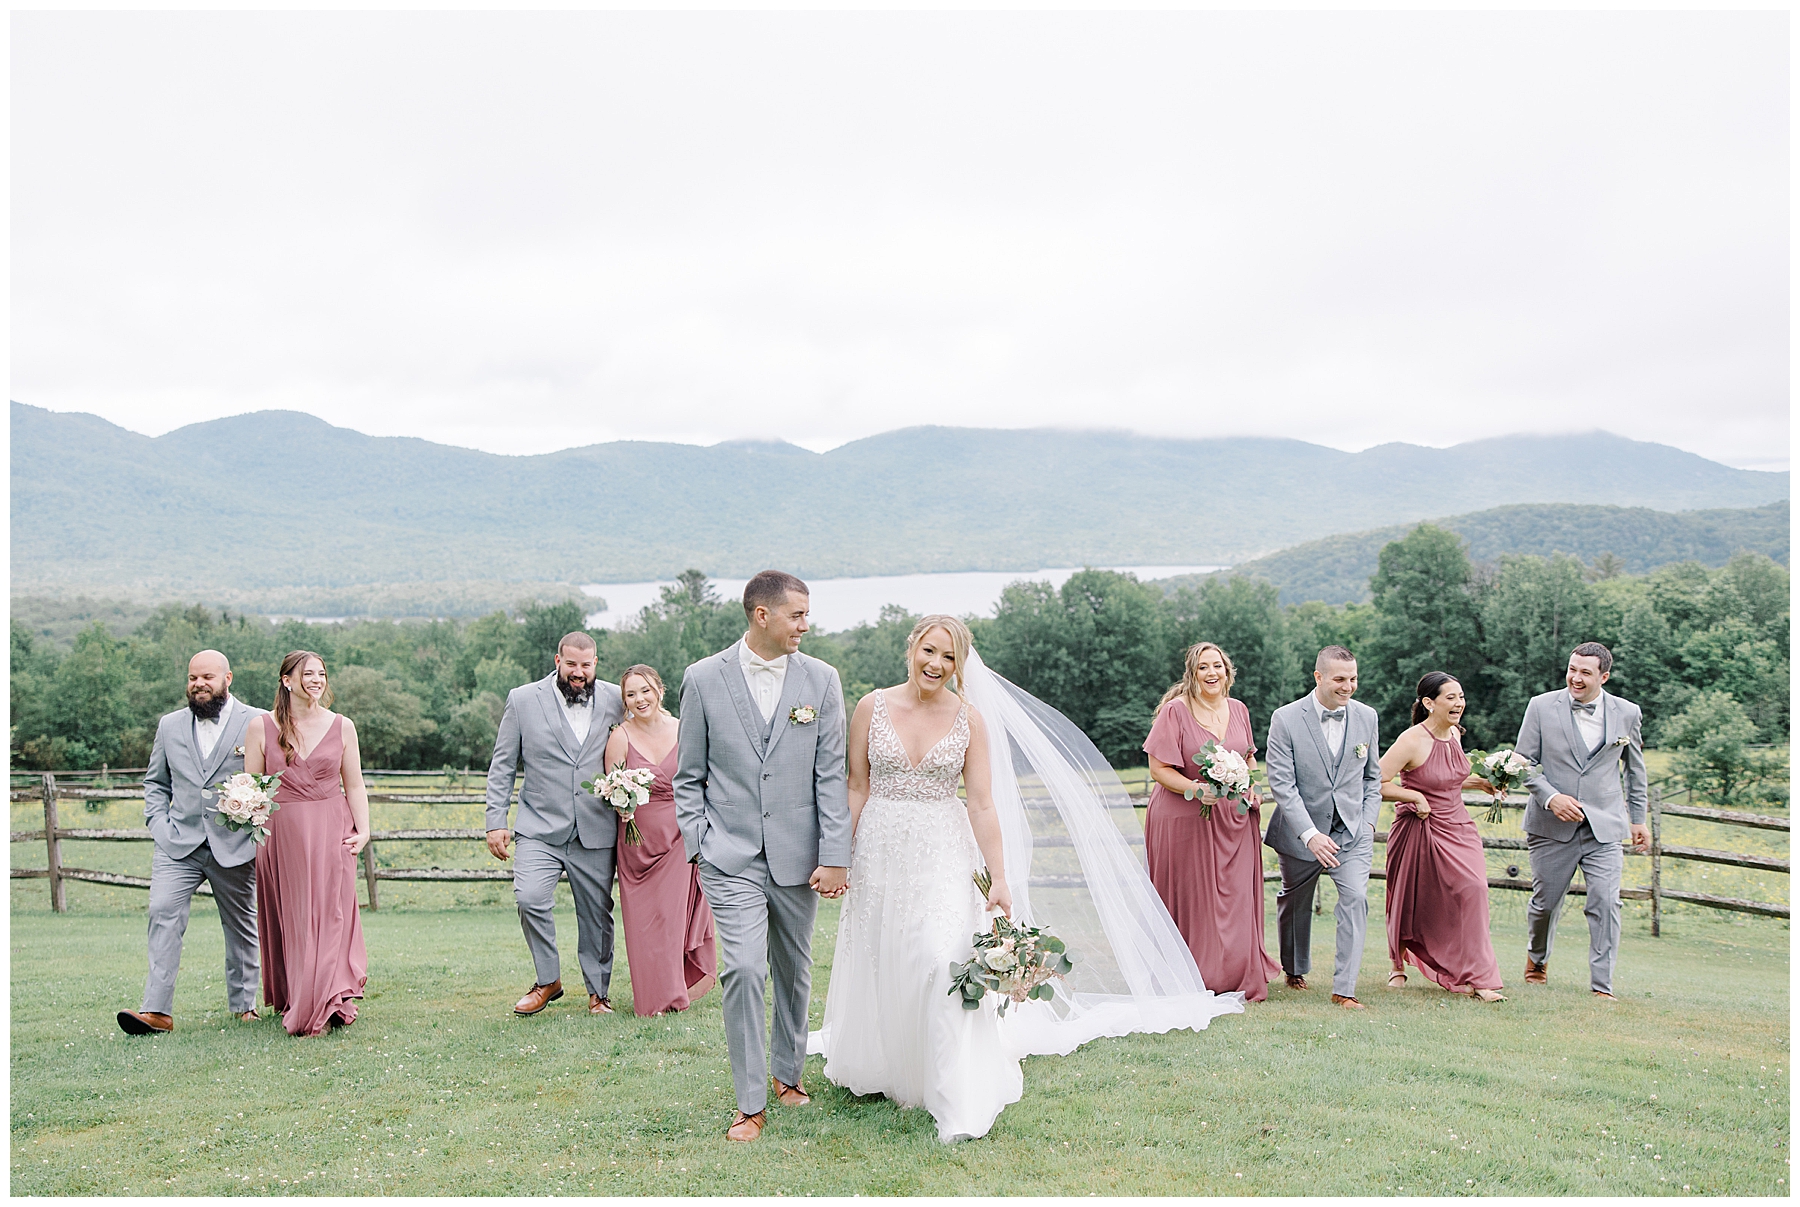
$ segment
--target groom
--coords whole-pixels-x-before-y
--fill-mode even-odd
[[[764,571],[749,581],[742,595],[749,628],[740,642],[687,668],[680,692],[679,758],[673,786],[679,828],[715,918],[720,954],[723,1013],[738,1111],[726,1134],[733,1141],[754,1141],[764,1129],[771,1071],[778,1102],[787,1107],[810,1102],[800,1084],[806,1050],[812,937],[818,896],[835,897],[844,892],[851,850],[851,822],[847,799],[845,709],[837,670],[797,651],[808,626],[809,592],[804,581],[780,571]],[[764,985],[773,974],[774,1021],[765,1050]]]
[[[1269,729],[1266,754],[1267,780],[1277,806],[1264,840],[1278,852],[1282,883],[1277,899],[1281,961],[1289,988],[1306,989],[1304,974],[1309,971],[1312,905],[1319,875],[1326,871],[1336,884],[1336,953],[1331,1002],[1348,1009],[1364,1009],[1354,994],[1367,932],[1367,893],[1381,790],[1376,710],[1351,699],[1357,687],[1357,662],[1344,646],[1326,646],[1315,659],[1315,691],[1275,711]]]
[[[1530,794],[1524,818],[1534,888],[1527,910],[1528,938],[1525,982],[1544,985],[1557,920],[1573,874],[1580,866],[1586,883],[1586,912],[1590,933],[1590,988],[1600,999],[1613,1000],[1611,980],[1621,931],[1620,891],[1626,838],[1640,852],[1648,849],[1646,768],[1642,746],[1639,706],[1604,692],[1613,661],[1609,648],[1591,641],[1573,649],[1566,668],[1566,689],[1538,695],[1529,702],[1515,749],[1537,766],[1527,785]]]

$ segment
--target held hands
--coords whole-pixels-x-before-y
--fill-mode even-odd
[[[1323,833],[1313,835],[1306,845],[1320,864],[1327,869],[1338,867],[1340,862],[1336,856],[1339,846]]]
[[[809,885],[822,898],[834,899],[843,895],[847,889],[847,869],[840,867],[821,867],[816,868],[809,880]]]
[[[1579,822],[1585,818],[1584,809],[1580,802],[1571,796],[1559,793],[1549,799],[1548,808],[1559,819],[1566,822]]]
[[[497,859],[504,861],[510,858],[508,847],[511,837],[511,832],[505,829],[487,830],[486,835],[487,847],[492,855]]]

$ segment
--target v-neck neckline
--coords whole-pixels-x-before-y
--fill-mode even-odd
[[[907,772],[915,772],[953,735],[963,710],[967,707],[966,700],[960,704],[957,716],[953,718],[951,726],[915,763],[906,749],[904,741],[892,719],[884,691],[878,691],[885,721],[900,748]]]

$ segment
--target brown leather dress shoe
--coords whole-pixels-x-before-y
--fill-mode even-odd
[[[1545,964],[1534,962],[1527,958],[1524,974],[1524,981],[1529,984],[1547,984],[1547,968]]]
[[[795,1107],[809,1104],[811,1100],[809,1095],[798,1085],[789,1085],[776,1078],[771,1078],[775,1091],[775,1095],[778,1102],[785,1107]]]
[[[1367,1009],[1365,1005],[1353,997],[1338,994],[1334,992],[1331,996],[1332,1004],[1346,1009],[1359,1010]]]
[[[766,1110],[747,1115],[740,1110],[724,1134],[729,1141],[746,1142],[757,1140],[766,1124]]]
[[[255,1022],[260,1021],[260,1017],[256,1010],[253,1009],[236,1015],[237,1019],[244,1022]]]
[[[1616,1001],[1616,998],[1609,992],[1597,990],[1592,991],[1594,997],[1607,1001]]]
[[[549,1003],[561,998],[563,991],[559,979],[546,985],[536,985],[514,1005],[515,1014],[523,1016],[533,1015],[545,1009]]]
[[[609,999],[595,994],[590,994],[589,1013],[593,1015],[606,1014],[611,1014],[615,1012],[614,1008],[611,1004]]]
[[[1305,990],[1307,987],[1305,979],[1303,975],[1295,974],[1287,974],[1285,977],[1286,986],[1290,989],[1297,990]]]
[[[117,1015],[118,1024],[126,1034],[139,1035],[167,1033],[173,1031],[173,1021],[170,1015],[154,1012],[120,1011]]]

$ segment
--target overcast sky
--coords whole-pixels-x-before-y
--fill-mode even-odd
[[[262,408],[294,408],[354,428],[519,454],[615,439],[785,438],[816,449],[910,425],[1119,427],[1172,436],[1284,434],[1352,450],[1395,439],[1437,445],[1510,432],[1604,428],[1748,467],[1786,468],[1788,444],[1788,38],[1786,14],[299,14],[12,14],[12,399],[60,410],[88,410],[143,433]]]

